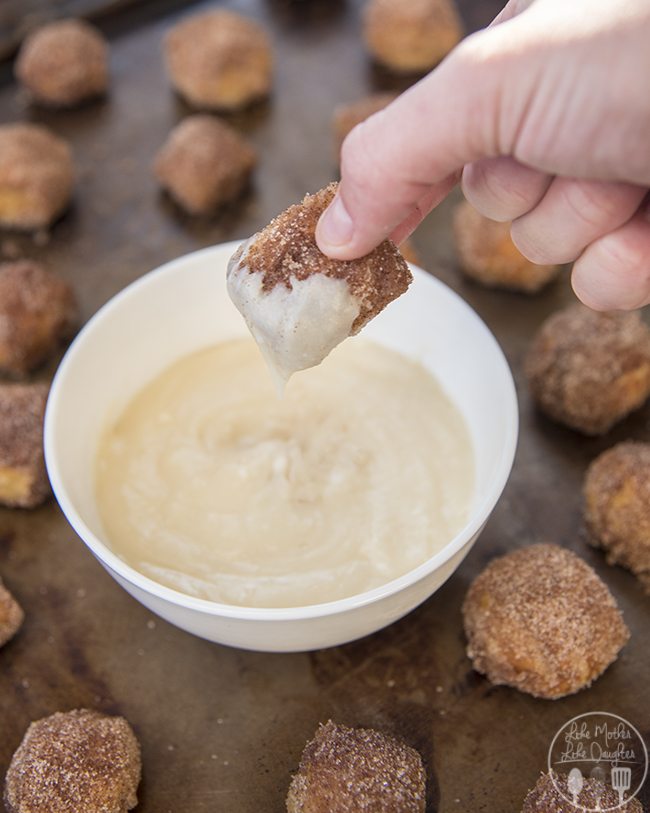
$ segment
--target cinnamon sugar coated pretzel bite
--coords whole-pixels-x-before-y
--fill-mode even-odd
[[[334,135],[337,160],[343,142],[352,129],[375,113],[386,107],[397,98],[397,94],[385,92],[372,94],[350,103],[340,105],[335,109],[332,119],[332,127]]]
[[[536,293],[558,276],[561,267],[557,265],[538,265],[531,262],[521,254],[512,241],[510,234],[510,223],[497,222],[483,216],[468,201],[463,201],[456,207],[453,217],[453,230],[460,269],[469,278],[485,286],[529,293]]]
[[[608,562],[626,567],[640,579],[650,593],[650,443],[623,442],[604,452],[593,461],[587,472],[584,487],[584,510],[585,520],[592,544],[605,550]]]
[[[24,619],[24,613],[19,605],[0,579],[0,647],[7,643],[18,631]]]
[[[55,107],[71,107],[104,94],[108,85],[108,44],[99,30],[87,22],[77,19],[66,19],[44,25],[27,36],[20,50],[15,66],[16,77],[29,92],[36,102]]]
[[[532,342],[525,364],[525,370],[533,396],[541,410],[553,419],[585,434],[596,435],[607,432],[613,425],[644,404],[650,395],[650,331],[637,312],[595,312],[582,305],[576,304],[551,316],[545,321]]]
[[[123,717],[111,717],[95,711],[81,709],[52,715],[31,723],[20,745],[14,754],[6,776],[4,798],[8,813],[125,813],[137,805],[136,793],[141,773],[140,746],[128,722]]]
[[[229,110],[240,109],[269,94],[272,78],[273,56],[269,39],[263,28],[256,22],[229,10],[217,9],[212,11],[196,14],[177,24],[168,34],[165,43],[165,54],[168,73],[173,86],[189,103],[198,108]]]
[[[568,788],[567,774],[555,774],[555,784],[549,773],[541,774],[535,786],[526,797],[521,813],[576,813],[580,810],[615,810],[619,813],[643,813],[643,809],[638,799],[627,800],[620,806],[618,793],[610,786],[598,779],[587,777],[583,777],[583,784],[577,798],[580,808],[576,808],[570,801],[572,794]]]
[[[33,261],[18,261],[0,264],[0,373],[16,377],[23,377],[50,357],[64,340],[70,337],[78,321],[77,305],[71,286]]]
[[[0,504],[11,507],[32,508],[43,502],[51,494],[43,456],[43,421],[49,387],[43,384],[0,384]]]
[[[292,780],[287,799],[287,813],[395,813],[424,813],[426,777],[420,755],[404,743],[373,729],[353,729],[330,722],[319,727],[314,738],[306,746],[302,755],[299,770]]]
[[[463,26],[453,0],[368,0],[364,11],[363,24],[363,34],[366,45],[375,60],[394,72],[402,73],[423,72],[430,70],[447,55],[463,37]]]
[[[48,226],[66,209],[70,201],[74,178],[74,171],[71,152],[67,143],[44,127],[33,124],[0,124],[0,226],[26,230],[33,230]]]
[[[471,585],[463,605],[464,628],[468,641],[467,651],[476,671],[485,674],[492,683],[508,685],[540,698],[555,699],[574,693],[590,685],[614,661],[630,635],[614,598],[592,568],[570,551],[551,544],[535,544],[493,560]]]
[[[256,160],[255,152],[232,127],[212,116],[199,114],[186,118],[171,131],[166,142],[157,154],[154,165],[154,172],[161,185],[181,207],[192,214],[208,214],[240,194],[248,183]]]
[[[366,256],[352,261],[333,260],[322,253],[316,244],[315,231],[319,217],[334,197],[338,185],[332,184],[284,211],[265,228],[241,246],[230,261],[228,271],[228,290],[233,301],[244,317],[262,352],[281,379],[287,380],[292,373],[319,364],[332,349],[347,337],[356,333],[394,299],[406,291],[412,279],[408,266],[395,245],[387,239]]]

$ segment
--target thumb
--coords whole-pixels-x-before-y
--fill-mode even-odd
[[[518,87],[508,91],[508,84],[527,72],[511,68],[518,52],[516,30],[521,16],[468,37],[430,74],[384,109],[355,128],[344,142],[341,157],[341,180],[338,192],[329,208],[323,213],[316,230],[316,241],[324,253],[336,259],[352,259],[366,254],[388,236],[411,230],[447,193],[464,165],[482,158],[508,153],[518,130],[518,107],[524,113],[526,105],[517,101],[525,96]],[[397,227],[405,223],[410,225],[405,229]]]

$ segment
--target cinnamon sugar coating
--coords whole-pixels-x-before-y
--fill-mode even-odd
[[[30,93],[34,100],[42,104],[58,107],[71,107],[105,93],[108,85],[108,44],[99,30],[85,21],[77,19],[68,19],[50,23],[37,29],[26,37],[15,64],[15,76]]]
[[[74,176],[71,151],[66,142],[39,124],[0,124],[0,226],[28,230],[43,228],[51,224],[67,207],[71,198]]]
[[[72,289],[66,282],[47,271],[37,263],[26,260],[0,264],[0,373],[18,377],[24,376],[46,360],[54,353],[62,341],[70,337],[78,320],[77,305]]]
[[[363,35],[368,50],[377,61],[389,69],[398,73],[423,72],[430,70],[450,52],[463,36],[463,26],[453,0],[368,0],[364,10],[363,23]]]
[[[6,776],[4,798],[8,813],[124,813],[137,805],[136,793],[141,771],[140,747],[132,730],[125,718],[108,716],[94,711],[81,709],[52,715],[32,723],[13,757]]]
[[[287,798],[287,813],[395,813],[424,813],[426,778],[420,755],[404,743],[373,729],[353,729],[330,722],[320,726],[313,740],[308,743],[303,752],[298,773],[293,778]]]
[[[555,699],[574,693],[588,686],[613,662],[630,635],[613,596],[592,568],[570,551],[551,544],[535,544],[493,560],[471,585],[463,605],[464,628],[468,641],[467,652],[476,670],[487,675],[491,683],[508,685],[537,697]]]
[[[545,321],[533,341],[526,359],[525,369],[532,394],[541,409],[551,418],[585,434],[594,435],[605,433],[616,423],[643,405],[650,395],[650,331],[637,312],[599,313],[577,304],[553,315]]]
[[[22,624],[24,617],[24,613],[19,605],[0,579],[0,647],[7,643],[17,632]]]
[[[48,388],[45,384],[0,384],[0,504],[11,507],[32,508],[43,502],[51,494],[43,456],[43,424]]]
[[[637,442],[623,442],[604,452],[592,462],[587,472],[584,487],[584,515],[591,543],[606,550],[607,562],[628,568],[639,578],[650,593],[650,444]]]
[[[398,94],[385,92],[372,94],[350,103],[340,105],[335,109],[332,119],[332,125],[335,141],[335,145],[337,160],[343,142],[352,129],[375,113],[383,109],[396,99]]]
[[[531,262],[521,254],[512,241],[510,234],[510,222],[500,223],[483,216],[468,201],[463,201],[456,208],[453,215],[453,230],[460,269],[468,277],[485,286],[529,293],[536,293],[557,277],[560,271],[560,265],[538,265]]]
[[[186,118],[171,131],[167,140],[156,156],[154,170],[157,179],[182,208],[192,214],[208,214],[240,194],[248,183],[256,160],[255,152],[229,125],[210,115],[194,115]]]
[[[411,272],[396,246],[387,239],[369,254],[357,260],[345,261],[331,259],[321,252],[315,241],[315,231],[318,219],[335,195],[337,184],[333,183],[312,195],[306,195],[302,202],[289,207],[256,236],[248,248],[246,263],[251,273],[263,274],[262,290],[269,291],[280,283],[291,289],[291,277],[300,280],[317,273],[333,278],[346,280],[351,293],[359,302],[359,314],[352,326],[352,334],[356,333],[392,301],[406,291],[412,279]]]
[[[269,94],[272,79],[273,57],[270,42],[266,33],[258,23],[231,11],[217,9],[192,16],[176,25],[169,33],[165,41],[165,55],[168,73],[175,89],[193,106],[204,109],[236,110],[245,106]]]
[[[541,775],[533,789],[527,794],[521,813],[578,813],[578,809],[568,800],[573,797],[568,788],[567,774],[555,774],[555,779],[562,792],[558,790],[549,773]],[[582,809],[591,810],[601,809],[608,810],[615,809],[621,813],[644,813],[641,803],[636,799],[629,800],[619,807],[619,795],[609,785],[595,778],[584,777],[583,784],[577,800]]]

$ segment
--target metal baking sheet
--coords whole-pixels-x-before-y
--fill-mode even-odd
[[[650,742],[649,600],[630,573],[606,565],[602,556],[587,546],[582,535],[580,486],[586,466],[600,451],[625,438],[650,440],[650,410],[645,408],[602,439],[585,439],[547,421],[533,410],[521,374],[523,354],[535,329],[549,313],[573,299],[566,277],[535,298],[483,290],[458,276],[450,234],[451,198],[418,231],[415,241],[426,268],[456,290],[481,314],[503,346],[516,376],[521,408],[521,436],[512,478],[482,537],[453,578],[419,609],[381,633],[339,648],[307,654],[273,655],[236,651],[195,638],[153,616],[125,593],[103,570],[73,533],[54,501],[33,512],[0,510],[0,573],[26,610],[26,622],[18,637],[0,652],[0,777],[31,720],[61,710],[84,706],[125,715],[137,730],[144,751],[139,810],[145,813],[281,813],[290,778],[304,745],[320,721],[330,718],[351,725],[375,726],[399,735],[421,751],[428,771],[428,811],[516,811],[546,763],[547,750],[557,729],[573,716],[596,709],[620,714],[636,725]],[[72,142],[79,175],[74,207],[50,232],[32,238],[1,234],[0,250],[6,258],[18,254],[40,259],[75,285],[85,318],[128,283],[166,260],[207,245],[250,235],[282,209],[335,177],[329,119],[334,105],[396,83],[370,65],[359,38],[360,2],[336,0],[237,0],[224,4],[262,20],[272,32],[278,58],[273,100],[231,120],[258,148],[261,160],[251,192],[213,221],[184,218],[158,191],[150,171],[152,157],[171,127],[189,111],[171,92],[162,67],[161,39],[179,15],[201,9],[201,3],[146,19],[127,11],[103,23],[112,40],[112,87],[108,100],[63,114],[28,108],[7,74],[0,88],[0,121],[31,120],[47,124]],[[495,688],[475,673],[465,655],[460,609],[469,582],[493,556],[540,539],[568,545],[595,566],[617,596],[633,635],[617,663],[589,690],[556,702],[536,700],[508,688]],[[492,0],[465,0],[461,7],[469,31],[487,23],[499,6]]]

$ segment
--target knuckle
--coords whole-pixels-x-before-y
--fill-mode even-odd
[[[529,209],[527,197],[523,190],[513,181],[511,169],[498,160],[494,161],[489,160],[479,161],[469,166],[463,176],[463,189],[470,201],[485,215],[495,220],[504,221],[510,220]]]
[[[590,228],[595,229],[601,228],[614,218],[619,217],[620,207],[620,195],[612,194],[615,189],[605,187],[601,184],[590,182],[574,181],[565,184],[562,196],[569,215]]]

